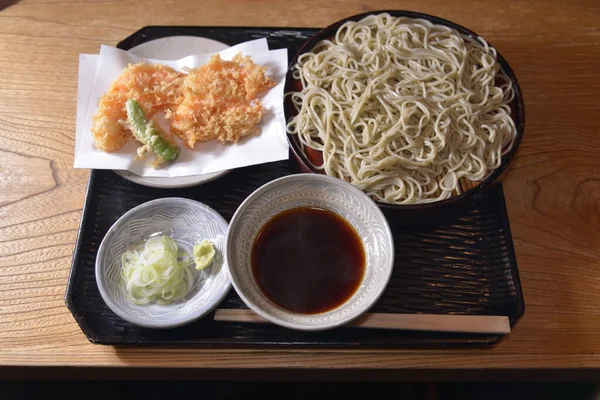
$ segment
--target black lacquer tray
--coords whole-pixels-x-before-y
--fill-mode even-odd
[[[188,345],[214,347],[238,346],[361,348],[431,347],[492,345],[500,340],[500,336],[491,335],[340,328],[323,332],[298,332],[270,325],[213,321],[211,314],[187,326],[164,330],[156,330],[138,327],[119,318],[106,306],[97,289],[94,273],[97,250],[108,229],[125,212],[142,203],[159,197],[185,197],[204,202],[229,220],[241,202],[253,191],[265,183],[278,177],[296,172],[290,160],[238,169],[215,181],[199,186],[181,189],[158,189],[141,186],[128,181],[111,171],[91,170],[86,198],[66,293],[66,303],[88,339],[95,343],[115,345]],[[405,226],[396,214],[388,219],[394,234],[396,256],[394,273],[386,290],[371,312],[498,315],[507,315],[512,326],[524,312],[524,303],[501,184],[497,184],[490,194],[469,210],[449,216],[435,225]],[[168,36],[185,35],[211,38],[231,45],[256,38],[267,37],[270,48],[288,48],[290,59],[305,40],[316,33],[318,29],[215,27],[146,27],[121,42],[118,47],[126,49],[150,40]],[[233,289],[219,307],[224,308],[246,308]]]

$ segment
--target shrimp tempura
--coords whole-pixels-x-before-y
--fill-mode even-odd
[[[107,93],[100,97],[98,104],[98,112],[93,118],[92,133],[95,140],[95,145],[99,150],[107,152],[115,151],[122,147],[132,136],[131,131],[125,128],[123,123],[127,118],[125,103],[130,98],[137,100],[148,118],[152,118],[157,112],[175,109],[180,100],[182,80],[185,74],[178,72],[172,68],[164,65],[153,65],[140,63],[129,65],[111,86]]]
[[[223,61],[219,55],[213,55],[208,63],[199,68],[191,70],[183,82],[183,99],[175,111],[167,116],[172,119],[171,129],[182,138],[188,147],[194,148],[196,141],[202,142],[216,139],[223,143],[234,143],[243,137],[257,132],[259,123],[264,113],[262,105],[256,98],[259,92],[274,86],[274,82],[265,75],[265,68],[255,64],[250,57],[237,54],[232,61]]]

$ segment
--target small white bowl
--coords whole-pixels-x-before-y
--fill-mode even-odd
[[[171,328],[189,323],[212,311],[223,299],[231,287],[227,264],[224,257],[225,243],[228,226],[227,222],[214,210],[199,202],[183,198],[163,198],[144,203],[132,209],[119,218],[106,234],[98,250],[95,272],[97,285],[103,299],[113,312],[128,322],[148,328]],[[138,243],[156,233],[165,234],[175,239],[179,246],[191,255],[194,244],[206,239],[210,240],[215,246],[216,254],[212,265],[201,271],[195,271],[194,286],[185,298],[167,305],[154,304],[143,306],[134,304],[127,300],[122,278],[120,261],[122,253],[131,245]]]
[[[394,250],[392,234],[386,219],[377,205],[361,191],[339,179],[317,174],[295,174],[269,182],[255,191],[242,203],[231,220],[226,243],[226,256],[234,288],[249,308],[264,318],[278,325],[292,329],[312,331],[328,329],[343,325],[364,313],[374,304],[383,292],[389,281],[392,272],[394,260]],[[251,262],[251,253],[253,244],[262,227],[276,215],[286,210],[300,207],[315,207],[328,210],[340,216],[356,229],[365,250],[366,264],[364,277],[357,291],[345,303],[334,309],[320,314],[301,314],[288,311],[276,305],[265,296],[253,277]]]

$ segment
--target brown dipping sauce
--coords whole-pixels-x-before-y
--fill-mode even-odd
[[[296,313],[311,314],[326,312],[339,306],[351,297],[359,287],[365,273],[365,255],[362,243],[355,229],[339,216],[326,210],[305,207],[288,210],[277,215],[265,224],[253,244],[251,255],[251,264],[254,277],[263,293],[274,303],[280,307]]]

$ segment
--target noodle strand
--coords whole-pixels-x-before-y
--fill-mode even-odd
[[[517,134],[509,105],[515,95],[510,80],[504,76],[497,61],[496,52],[483,39],[467,37],[448,27],[435,25],[428,21],[382,14],[343,24],[332,39],[319,42],[311,52],[300,55],[292,77],[301,81],[304,90],[289,94],[298,114],[287,124],[287,133],[297,135],[302,146],[323,152],[323,165],[314,167],[353,184],[378,201],[396,204],[424,203],[446,199],[474,185],[460,180],[480,181],[500,165],[502,156],[508,152]]]

